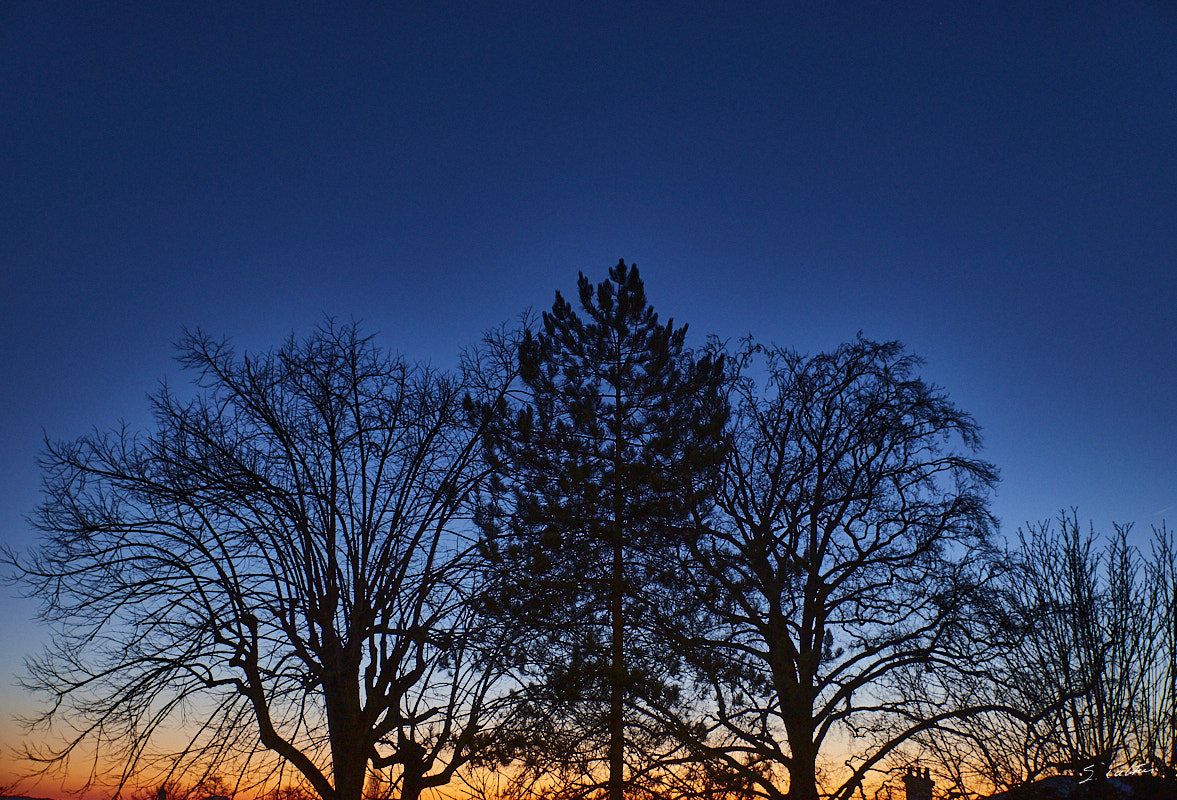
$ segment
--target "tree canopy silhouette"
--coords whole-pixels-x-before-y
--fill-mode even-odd
[[[483,475],[477,455],[480,437],[461,406],[470,384],[492,394],[505,383],[485,374],[472,384],[384,353],[351,326],[326,323],[303,342],[292,338],[278,351],[238,358],[228,344],[199,333],[184,336],[178,361],[196,377],[197,397],[187,401],[165,386],[154,397],[155,430],[139,435],[124,429],[48,446],[43,459],[45,499],[35,520],[44,535],[40,549],[26,560],[7,555],[34,588],[57,635],[50,650],[30,667],[29,685],[49,696],[49,708],[39,723],[64,732],[60,746],[30,754],[46,764],[61,763],[89,741],[119,763],[118,785],[151,768],[173,775],[239,768],[280,783],[291,768],[325,800],[359,800],[369,770],[391,770],[401,797],[414,798],[424,787],[440,785],[477,751],[479,729],[491,719],[490,689],[498,675],[498,634],[470,612],[478,577],[463,508]],[[177,731],[187,739],[170,749],[164,742]]]
[[[837,732],[846,729],[876,744],[855,748],[840,779],[820,791],[847,800],[869,771],[909,736],[936,721],[914,715],[909,700],[897,689],[899,679],[913,669],[949,680],[952,671],[973,668],[969,596],[976,586],[990,522],[986,495],[997,479],[994,468],[970,454],[979,443],[977,424],[914,373],[918,363],[897,344],[861,339],[809,358],[788,350],[747,346],[740,359],[743,377],[734,383],[733,440],[708,537],[700,537],[692,557],[700,580],[696,596],[706,627],[684,636],[681,649],[713,692],[703,720],[679,729],[705,753],[728,764],[767,797],[785,798],[784,775],[791,800],[816,800],[819,794],[820,755]],[[755,357],[765,356],[754,372],[766,379],[763,393],[750,378]]]
[[[326,322],[307,338],[252,356],[197,331],[181,339],[179,361],[195,383],[190,397],[164,385],[153,397],[154,423],[45,445],[39,548],[0,556],[39,599],[55,638],[24,679],[49,702],[32,724],[60,735],[27,754],[48,770],[100,751],[89,776],[112,764],[115,784],[210,786],[238,770],[237,793],[312,791],[324,800],[413,799],[460,776],[473,796],[622,800],[626,797],[849,800],[908,746],[940,760],[945,776],[984,776],[993,786],[1132,756],[1172,775],[1177,757],[1177,626],[1173,536],[1162,526],[1147,564],[1120,536],[1105,556],[1095,556],[1071,516],[1057,535],[1043,526],[1013,554],[992,547],[989,499],[997,471],[978,456],[978,424],[917,373],[921,364],[900,345],[861,337],[815,357],[746,342],[733,359],[714,341],[698,352],[686,347],[686,327],[658,321],[637,269],[620,261],[600,285],[579,276],[576,308],[559,294],[540,326],[490,333],[453,376],[385,353],[353,325]]]
[[[588,773],[598,748],[606,750],[608,798],[622,800],[627,756],[647,762],[658,737],[648,728],[639,735],[631,717],[645,694],[664,694],[668,660],[653,651],[647,620],[659,612],[658,591],[681,591],[681,584],[667,582],[665,552],[685,546],[685,534],[700,506],[707,504],[720,461],[726,415],[722,358],[696,357],[685,347],[686,328],[661,323],[647,299],[637,268],[621,262],[609,271],[609,279],[594,287],[582,273],[577,286],[582,318],[558,292],[551,311],[543,315],[543,331],[525,334],[519,349],[521,388],[516,404],[494,408],[487,438],[498,485],[484,518],[489,554],[501,564],[503,612],[525,623],[536,634],[528,659],[542,670],[544,679],[530,697],[538,716],[537,727],[551,730],[545,744],[550,760],[566,754],[565,763]],[[642,737],[641,748],[626,748],[627,729]]]
[[[1102,785],[1111,771],[1133,771],[1173,777],[1173,686],[1177,678],[1172,647],[1174,563],[1171,532],[1163,526],[1154,529],[1152,558],[1146,558],[1130,541],[1129,526],[1114,525],[1114,534],[1101,546],[1094,528],[1084,534],[1076,511],[1061,512],[1053,524],[1047,520],[1018,531],[1015,547],[1006,556],[1009,566],[1001,601],[1020,634],[994,665],[992,680],[982,684],[957,683],[949,693],[985,697],[1038,713],[1028,721],[988,712],[956,724],[950,729],[921,737],[921,744],[959,775],[958,783],[1004,790],[1053,773],[1068,774],[1085,783]]]

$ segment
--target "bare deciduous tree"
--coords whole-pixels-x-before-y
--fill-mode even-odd
[[[478,749],[480,729],[492,718],[500,632],[470,611],[479,573],[464,520],[466,500],[481,479],[478,432],[461,405],[467,391],[498,392],[508,376],[483,373],[465,381],[387,355],[350,325],[325,324],[304,341],[292,340],[275,352],[238,358],[228,344],[197,332],[182,339],[179,358],[200,389],[187,401],[165,386],[154,398],[155,430],[139,435],[124,429],[48,446],[43,459],[45,498],[35,522],[44,535],[39,549],[28,557],[6,556],[43,604],[43,616],[56,629],[52,648],[31,666],[27,684],[49,697],[47,711],[34,723],[62,733],[61,745],[28,754],[46,764],[60,764],[92,742],[122,770],[112,777],[120,786],[153,774],[177,777],[238,769],[276,786],[300,776],[325,800],[360,800],[369,770],[391,770],[400,797],[415,798],[425,787],[441,785]]]
[[[978,715],[921,736],[920,742],[941,764],[955,770],[959,783],[999,791],[1061,772],[1085,781],[1101,781],[1111,768],[1154,768],[1161,765],[1167,725],[1165,637],[1172,624],[1167,614],[1166,540],[1159,532],[1152,563],[1148,565],[1129,541],[1129,526],[1117,526],[1111,539],[1101,547],[1094,531],[1084,534],[1075,511],[1019,532],[1017,549],[1008,554],[1001,596],[1010,620],[1006,645],[982,680],[956,683],[949,689],[956,703],[985,702],[1025,711],[1022,718],[998,711]]]
[[[1146,675],[1134,727],[1134,734],[1141,760],[1152,768],[1154,773],[1177,779],[1177,552],[1172,531],[1163,524],[1154,528],[1151,555],[1146,564],[1146,580],[1148,587],[1148,606],[1152,620],[1147,662],[1143,665]]]
[[[976,423],[915,374],[918,363],[895,343],[877,343],[860,338],[829,353],[807,358],[790,351],[747,347],[741,358],[743,374],[751,374],[754,356],[763,354],[768,391],[763,396],[747,376],[736,383],[735,437],[710,536],[700,536],[694,555],[701,577],[697,601],[705,610],[681,648],[711,688],[712,703],[701,719],[680,728],[698,752],[723,761],[765,797],[791,800],[816,800],[820,793],[848,799],[869,773],[901,743],[941,718],[924,718],[897,688],[899,677],[914,667],[933,671],[946,681],[954,671],[969,672],[978,642],[972,634],[969,600],[979,581],[990,523],[986,496],[997,478],[993,467],[971,455],[980,442]],[[824,763],[821,758],[845,731],[858,738],[849,743],[853,757],[843,765]]]
[[[1035,748],[1048,760],[1041,766],[1102,779],[1113,764],[1136,756],[1133,731],[1146,685],[1154,619],[1137,552],[1127,541],[1128,528],[1117,525],[1115,535],[1102,550],[1096,548],[1096,534],[1083,535],[1076,512],[1059,515],[1057,527],[1046,522],[1021,533],[1013,604],[1032,611],[1035,621],[1013,658],[1026,705],[1043,707],[1069,695],[1040,724]]]

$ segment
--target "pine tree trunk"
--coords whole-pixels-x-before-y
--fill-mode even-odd
[[[611,643],[612,679],[609,719],[609,781],[608,794],[609,800],[624,800],[624,716],[623,712],[624,696],[624,577],[623,497],[619,486],[615,488],[613,500],[612,541]],[[619,385],[615,389],[614,475],[619,484],[622,465],[622,399]],[[621,367],[619,357],[617,367],[619,375]]]
[[[613,582],[611,604],[611,623],[612,679],[609,720],[609,800],[623,800],[624,762],[624,720],[623,711],[624,693],[623,678],[624,674],[623,623],[623,545],[618,531],[614,534],[613,553]]]

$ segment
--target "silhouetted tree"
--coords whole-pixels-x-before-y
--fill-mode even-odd
[[[1134,720],[1134,735],[1140,759],[1157,774],[1177,780],[1177,548],[1174,544],[1173,532],[1163,524],[1153,528],[1151,554],[1145,565],[1145,578],[1151,621],[1147,663],[1142,667],[1146,674],[1145,685],[1140,698],[1139,711]]]
[[[49,696],[41,724],[65,731],[62,746],[29,755],[57,764],[91,741],[107,759],[121,759],[120,786],[152,766],[152,747],[177,731],[192,738],[163,763],[171,774],[236,766],[279,784],[293,767],[324,800],[360,800],[368,770],[394,770],[400,797],[415,798],[423,788],[442,784],[477,751],[479,730],[494,718],[492,690],[501,662],[499,630],[471,612],[479,575],[465,503],[484,476],[478,454],[482,433],[470,425],[461,401],[473,385],[492,404],[510,376],[467,371],[466,382],[385,354],[350,325],[326,324],[303,342],[293,339],[276,352],[237,358],[228,344],[198,333],[184,336],[178,358],[200,387],[195,400],[183,400],[166,386],[154,398],[155,430],[141,435],[122,430],[48,445],[43,460],[45,498],[35,521],[43,534],[40,549],[26,559],[7,554],[41,601],[56,638],[46,656],[32,664],[27,684]]]
[[[708,500],[721,455],[726,412],[722,358],[694,357],[684,344],[686,328],[660,323],[647,298],[637,269],[620,262],[595,289],[583,274],[577,283],[582,319],[559,293],[540,333],[526,333],[519,349],[521,389],[515,403],[485,410],[497,423],[488,429],[488,450],[499,483],[483,518],[488,554],[502,565],[501,611],[535,630],[535,640],[525,659],[544,673],[532,692],[532,732],[542,734],[544,762],[588,776],[602,738],[607,751],[609,799],[621,800],[625,783],[626,731],[644,696],[658,696],[663,703],[675,703],[675,690],[665,682],[674,665],[653,649],[646,620],[659,613],[658,593],[679,591],[678,578],[667,575],[665,554],[683,546],[692,518]],[[643,729],[643,756],[649,758],[658,733]]]
[[[1083,535],[1076,513],[1059,515],[1057,527],[1046,523],[1019,532],[1020,548],[1014,586],[1015,602],[1030,610],[1035,621],[1014,656],[1020,691],[1028,704],[1042,706],[1074,687],[1082,687],[1047,716],[1037,733],[1049,766],[1082,777],[1102,779],[1117,761],[1138,757],[1132,731],[1147,684],[1154,617],[1141,574],[1140,557],[1127,541],[1128,528],[1120,527],[1104,549],[1096,549],[1097,535]]]
[[[1003,576],[1001,594],[1010,621],[1007,642],[983,679],[955,682],[945,689],[954,703],[987,703],[1024,710],[1024,718],[992,710],[918,737],[942,763],[954,763],[963,783],[1001,791],[1055,773],[1070,774],[1083,781],[1099,783],[1112,767],[1160,767],[1155,741],[1163,741],[1168,721],[1164,700],[1167,656],[1162,643],[1171,624],[1164,602],[1168,595],[1163,568],[1164,538],[1159,538],[1155,553],[1162,557],[1148,565],[1128,540],[1129,526],[1117,526],[1113,537],[1101,548],[1094,530],[1084,535],[1075,512],[1060,514],[1056,524],[1045,522],[1018,531],[1018,547],[1007,555],[1008,572]],[[929,708],[944,698],[923,697]]]
[[[712,689],[707,719],[678,728],[700,753],[724,762],[768,797],[788,797],[797,800],[817,800],[820,770],[830,796],[848,799],[872,769],[915,733],[940,721],[921,717],[897,688],[900,677],[916,666],[943,682],[968,669],[978,641],[972,634],[970,600],[983,575],[990,524],[986,498],[997,477],[994,468],[972,455],[980,443],[977,424],[935,388],[915,375],[918,362],[896,344],[861,339],[811,358],[786,350],[746,345],[739,362],[743,377],[735,382],[733,439],[710,536],[698,539],[693,556],[701,575],[695,601],[706,610],[706,627],[685,634],[680,649]],[[840,776],[824,769],[818,759],[838,732],[850,733],[851,754]],[[763,376],[768,390],[761,394],[751,376]]]

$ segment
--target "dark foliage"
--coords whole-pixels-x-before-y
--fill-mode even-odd
[[[498,480],[482,517],[487,556],[501,566],[497,610],[535,632],[524,659],[540,676],[530,696],[534,727],[547,758],[558,758],[567,771],[590,784],[601,750],[607,751],[609,796],[620,800],[625,756],[650,756],[661,744],[656,733],[633,720],[644,696],[674,703],[674,671],[648,634],[660,609],[659,594],[681,591],[666,555],[685,546],[694,520],[709,502],[720,462],[726,413],[722,358],[694,357],[685,345],[686,328],[661,323],[647,300],[638,271],[620,262],[595,289],[582,274],[577,287],[583,319],[559,293],[538,334],[526,333],[519,348],[521,388],[515,402],[482,411],[490,418],[486,450]],[[648,758],[630,765],[631,774],[648,769]],[[624,748],[626,735],[640,738],[640,748]]]

